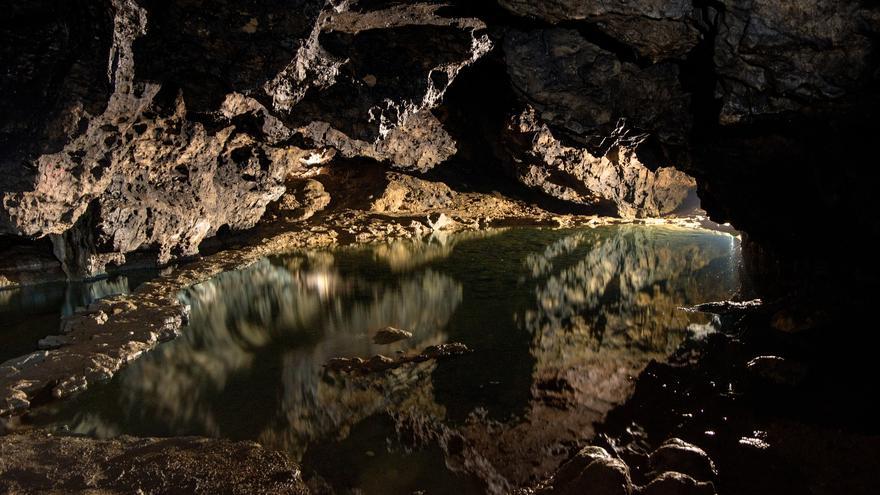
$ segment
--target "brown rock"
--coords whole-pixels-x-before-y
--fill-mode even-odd
[[[402,340],[411,338],[413,334],[411,332],[389,326],[381,329],[376,332],[373,338],[373,343],[381,345],[390,344]]]

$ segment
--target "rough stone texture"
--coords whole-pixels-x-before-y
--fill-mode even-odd
[[[387,174],[388,183],[381,195],[371,205],[371,210],[378,213],[393,212],[403,212],[407,211],[416,212],[429,211],[449,205],[455,194],[446,184],[428,181],[405,175],[394,173]]]
[[[14,494],[51,493],[90,493],[113,494],[143,493],[254,494],[309,494],[301,479],[299,470],[284,454],[265,450],[255,443],[188,437],[162,439],[121,437],[113,440],[97,440],[80,437],[54,436],[39,432],[15,434],[0,437],[0,492]]]
[[[721,18],[715,43],[714,61],[719,79],[717,93],[722,103],[720,122],[728,124],[784,112],[802,110],[817,102],[836,100],[870,83],[875,77],[872,57],[879,17],[876,10],[870,10],[865,2],[849,1],[809,0],[798,2],[780,2],[769,0],[724,0],[725,15]]]
[[[592,493],[598,495],[630,495],[634,489],[630,478],[628,466],[620,460],[606,457],[599,457],[587,465],[570,483],[556,488],[553,493],[557,493],[561,495],[575,495],[583,493]]]
[[[553,23],[576,21],[584,21],[606,35],[634,49],[641,56],[656,61],[670,57],[684,57],[702,38],[699,11],[690,0],[645,0],[634,2],[610,2],[598,0],[556,0],[546,1],[524,0],[499,0],[499,4],[516,14],[540,19]]]
[[[567,146],[555,137],[547,125],[539,122],[533,110],[529,109],[514,119],[509,126],[512,168],[519,181],[524,184],[566,201],[590,205],[608,201],[613,202],[622,217],[657,217],[674,213],[691,213],[698,204],[696,197],[696,182],[686,174],[668,166],[653,171],[640,162],[636,150],[618,145],[611,148],[603,155],[597,157],[586,148]]]
[[[641,493],[644,495],[715,495],[716,492],[712,483],[700,482],[685,474],[672,471],[662,473],[642,489]]]
[[[710,481],[718,475],[714,464],[705,451],[694,445],[677,438],[672,438],[663,443],[660,447],[651,454],[650,459],[651,467],[656,471],[674,471],[686,474],[700,481]]]
[[[522,99],[533,106],[541,119],[580,139],[594,151],[603,152],[616,145],[636,145],[645,139],[645,132],[650,132],[666,142],[683,142],[691,124],[688,108],[691,99],[679,83],[679,67],[671,62],[643,66],[619,59],[616,54],[589,41],[574,29],[550,28],[527,31],[510,30],[504,37],[503,48],[512,86]]]
[[[300,0],[294,5],[260,1],[243,8],[232,2],[168,2],[117,0],[85,7],[70,5],[66,17],[41,17],[39,7],[14,7],[2,29],[19,44],[3,50],[3,65],[13,68],[3,76],[2,165],[4,173],[0,232],[35,237],[51,235],[63,267],[71,278],[102,274],[108,264],[124,264],[124,252],[157,248],[159,263],[198,253],[199,243],[225,227],[237,231],[254,227],[270,203],[282,196],[287,176],[307,174],[306,168],[327,161],[326,145],[348,156],[367,156],[407,169],[426,170],[455,153],[455,145],[427,110],[436,105],[457,73],[492,47],[478,20],[437,16],[437,5],[415,4],[348,13],[346,4],[335,5],[317,0]],[[49,32],[51,58],[27,36],[36,30]],[[22,115],[22,101],[48,101],[28,118]]]

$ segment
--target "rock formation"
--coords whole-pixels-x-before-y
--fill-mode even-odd
[[[876,225],[855,200],[867,187],[856,175],[869,120],[876,107],[878,8],[866,2],[816,0],[790,5],[778,0],[660,1],[623,2],[506,0],[453,3],[296,0],[292,5],[260,0],[245,7],[226,1],[107,0],[87,5],[4,0],[0,121],[0,233],[27,239],[51,237],[57,258],[70,278],[97,275],[129,261],[125,254],[150,249],[159,263],[197,254],[201,242],[223,231],[249,229],[261,221],[268,206],[283,197],[289,182],[319,175],[341,160],[373,160],[408,173],[424,173],[468,158],[468,147],[492,150],[486,163],[469,164],[486,184],[503,183],[505,175],[542,194],[576,206],[611,206],[624,217],[687,213],[697,206],[693,191],[697,186],[704,207],[717,221],[731,221],[760,244],[763,257],[796,256],[805,223],[783,235],[774,227],[781,220],[849,216],[852,225]],[[469,67],[490,59],[502,69],[481,84],[513,99],[498,107],[475,95],[464,104],[443,97]],[[446,116],[453,114],[488,122],[497,130],[477,137]],[[829,162],[843,165],[833,177],[821,179]],[[809,266],[823,262],[810,255]]]

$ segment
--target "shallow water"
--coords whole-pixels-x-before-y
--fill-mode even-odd
[[[62,317],[71,315],[76,309],[85,307],[96,300],[115,295],[129,293],[142,283],[154,277],[155,270],[136,270],[99,280],[76,282],[54,282],[0,291],[0,353],[0,363],[5,361],[37,350],[37,342],[46,336],[58,334]]]
[[[304,478],[327,492],[378,494],[415,493],[502,493],[546,474],[566,458],[570,449],[591,439],[594,424],[632,392],[632,380],[651,359],[662,360],[690,334],[711,328],[708,317],[679,310],[679,306],[727,298],[738,288],[739,247],[735,238],[725,234],[666,227],[629,225],[577,230],[519,229],[293,255],[265,259],[245,269],[220,275],[188,290],[180,296],[192,305],[191,323],[184,336],[144,356],[110,382],[72,400],[33,413],[32,422],[101,437],[198,435],[255,440],[268,447],[284,450],[302,465]],[[329,358],[417,352],[430,344],[463,342],[474,351],[461,357],[410,365],[382,374],[355,376],[327,372],[321,367]],[[375,330],[389,325],[412,331],[413,338],[390,345],[373,345],[371,337]]]

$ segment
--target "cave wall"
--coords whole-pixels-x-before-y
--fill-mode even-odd
[[[759,271],[779,281],[796,272],[834,273],[833,257],[871,254],[866,242],[843,246],[834,236],[816,234],[821,225],[841,235],[877,236],[880,225],[871,208],[870,145],[877,106],[879,5],[869,0],[649,0],[624,2],[519,0],[424,2],[317,0],[119,0],[58,2],[2,0],[0,67],[0,234],[33,238],[50,237],[69,276],[96,276],[137,250],[156,250],[159,263],[195,254],[200,243],[223,229],[241,230],[257,225],[269,205],[285,195],[290,177],[310,177],[341,158],[376,161],[410,174],[469,175],[487,185],[509,181],[575,207],[611,208],[620,216],[635,217],[685,213],[694,206],[694,190],[713,219],[745,230]]]

